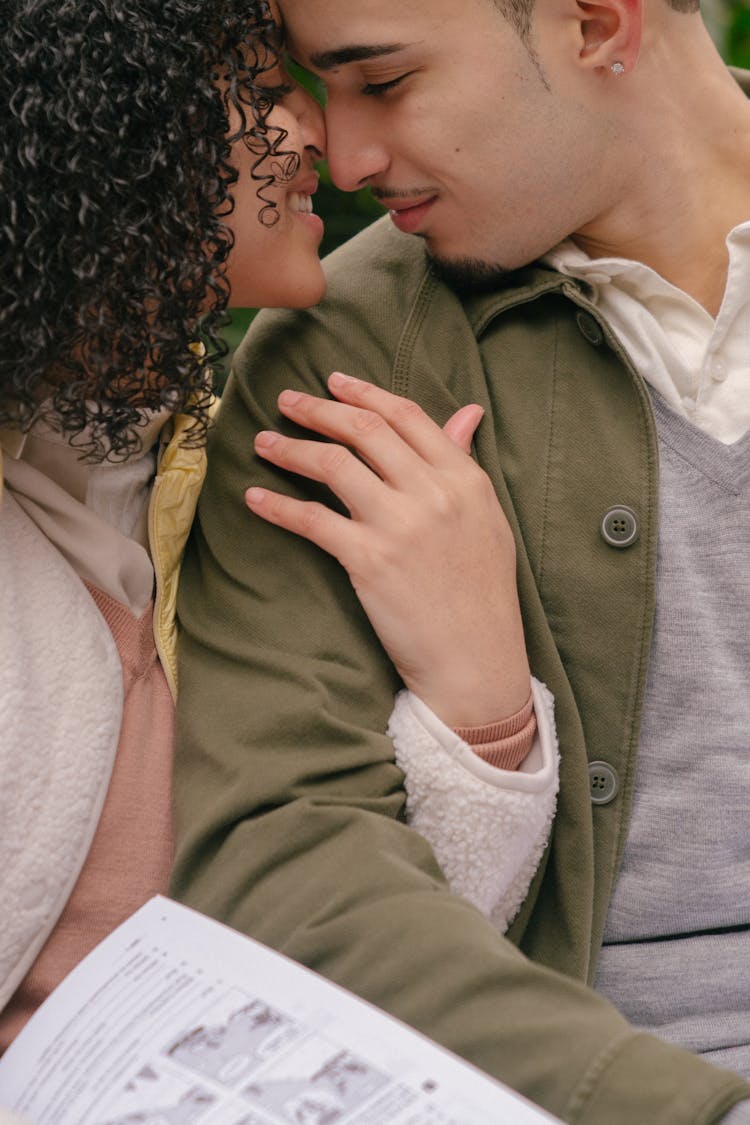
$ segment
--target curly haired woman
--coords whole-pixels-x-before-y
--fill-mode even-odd
[[[320,109],[282,70],[280,29],[268,0],[10,0],[0,34],[3,125],[0,137],[0,429],[4,486],[0,514],[0,899],[0,1053],[54,986],[93,945],[147,898],[165,889],[172,860],[171,781],[176,658],[174,616],[178,571],[205,469],[204,441],[211,406],[210,369],[224,350],[217,333],[231,293],[234,305],[308,307],[322,298],[326,283],[317,254],[323,225],[310,206],[319,179],[312,165],[326,145]],[[540,825],[529,855],[542,848],[554,801],[554,770],[548,753]],[[465,446],[478,419],[472,407],[452,422],[451,437]],[[435,745],[419,723],[404,735],[428,764]],[[433,645],[417,642],[435,667],[441,664]],[[418,634],[415,612],[397,632]],[[443,789],[454,785],[444,764]]]
[[[311,304],[325,289],[317,251],[323,224],[308,208],[318,178],[311,165],[324,146],[321,110],[299,87],[280,87],[279,30],[266,0],[9,0],[0,29],[2,129],[0,136],[0,422],[4,492],[0,514],[0,763],[2,774],[0,858],[0,1053],[62,976],[104,935],[152,894],[165,889],[172,856],[170,797],[175,678],[174,607],[181,555],[204,473],[204,440],[210,408],[210,366],[224,351],[217,335],[231,287],[237,304]]]

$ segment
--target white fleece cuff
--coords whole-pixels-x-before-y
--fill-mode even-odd
[[[558,782],[558,755],[552,696],[543,684],[531,679],[538,729],[532,750],[518,772],[499,769],[482,760],[420,700],[407,690],[398,694],[387,730],[393,741],[396,760],[405,775],[407,819],[411,826],[428,840],[453,890],[469,899],[504,932],[523,901],[547,843],[554,814]]]
[[[396,741],[408,741],[415,737],[422,743],[427,736],[430,745],[435,744],[478,779],[490,785],[532,792],[546,789],[557,775],[557,739],[554,714],[554,699],[546,686],[532,677],[531,687],[537,724],[537,730],[531,750],[517,771],[501,769],[486,762],[475,753],[471,747],[440,720],[421,699],[406,689],[399,693],[389,723],[388,733]]]

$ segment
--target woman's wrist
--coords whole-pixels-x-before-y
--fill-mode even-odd
[[[511,716],[482,726],[454,727],[454,733],[469,745],[478,756],[497,768],[509,770],[516,770],[526,758],[532,746],[537,728],[537,724],[531,691],[522,707]]]

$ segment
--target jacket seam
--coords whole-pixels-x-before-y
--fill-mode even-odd
[[[421,330],[438,283],[428,268],[424,273],[415,299],[407,317],[402,334],[397,346],[392,369],[392,387],[393,393],[404,396],[408,394],[410,382],[409,375],[409,363],[415,340]]]
[[[548,439],[546,445],[547,454],[546,458],[542,529],[540,542],[538,586],[539,597],[543,601],[543,597],[545,573],[545,558],[551,491],[551,468],[552,448],[555,431],[555,420],[557,401],[559,328],[557,321],[555,323],[552,362],[552,381]]]
[[[611,1065],[627,1044],[631,1042],[635,1037],[632,1031],[628,1030],[624,1032],[605,1048],[600,1053],[588,1067],[569,1100],[564,1113],[565,1119],[574,1125],[579,1121],[581,1112],[586,1108],[586,1104],[599,1082],[604,1071]]]

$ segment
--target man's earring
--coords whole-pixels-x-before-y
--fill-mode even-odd
[[[625,67],[621,61],[615,61],[610,68],[611,71],[614,76],[618,77],[622,76],[625,72]]]

